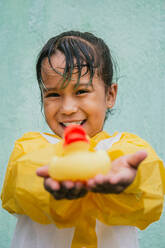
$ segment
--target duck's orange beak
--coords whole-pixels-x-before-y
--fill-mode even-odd
[[[87,142],[88,143],[89,141],[86,134],[85,130],[79,125],[72,125],[68,126],[65,130],[64,135],[64,146],[68,145],[74,142],[79,141]]]

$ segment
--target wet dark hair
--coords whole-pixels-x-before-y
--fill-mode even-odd
[[[86,69],[85,74],[89,73],[90,77],[89,84],[92,83],[92,80],[95,73],[97,70],[98,75],[103,81],[105,85],[105,91],[112,83],[114,69],[113,62],[110,51],[108,47],[102,39],[97,37],[91,33],[87,32],[71,31],[67,31],[69,32],[64,32],[48,40],[48,41],[44,46],[38,55],[38,59],[36,64],[36,68],[37,78],[41,94],[41,101],[43,104],[43,88],[45,88],[41,73],[42,67],[42,63],[45,58],[48,58],[49,65],[55,72],[63,76],[64,80],[61,86],[63,88],[67,86],[72,76],[73,71],[76,67],[76,73],[78,73],[78,78],[75,87],[77,87],[80,79],[84,74],[82,74],[82,70],[85,66]],[[54,68],[51,62],[51,56],[56,54],[57,51],[60,51],[65,57],[66,62],[63,74]]]

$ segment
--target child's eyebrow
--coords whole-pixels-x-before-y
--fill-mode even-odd
[[[51,88],[44,87],[46,88],[43,88],[44,93],[45,92],[50,91],[54,91],[59,90],[55,87],[51,87],[53,88],[49,87]]]
[[[86,87],[90,86],[89,83],[90,82],[85,82],[83,83],[79,83],[77,87],[81,86],[85,86]]]
[[[44,89],[43,87],[43,92],[54,91],[56,91],[60,89],[56,87],[45,87]],[[90,85],[89,82],[82,82],[84,83],[79,83],[77,87],[77,88],[82,87],[90,87],[91,86],[92,87],[91,83]]]
[[[77,88],[82,87],[89,88],[87,87],[92,88],[93,88],[93,84],[88,82],[83,82],[85,83],[79,83],[77,87]]]

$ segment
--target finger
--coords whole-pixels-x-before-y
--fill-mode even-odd
[[[73,181],[63,181],[62,184],[65,188],[70,189],[74,187],[75,187],[75,185]]]
[[[48,191],[52,190],[50,191],[55,191],[60,190],[61,186],[60,188],[60,183],[56,181],[49,177],[50,178],[46,178],[44,181],[44,185],[45,187]]]
[[[88,189],[90,189],[96,186],[95,181],[92,177],[91,179],[89,179],[86,183]]]
[[[61,200],[66,198],[66,194],[64,192],[54,191],[52,194],[56,200]]]
[[[117,173],[109,173],[109,178],[108,180],[110,184],[114,185],[118,184],[127,186],[132,183],[136,175],[137,171],[137,170],[129,168],[125,168],[121,170]]]
[[[105,175],[99,174],[95,176],[94,181],[95,179],[95,184],[101,184],[106,181],[106,179]]]
[[[68,190],[62,183],[59,183],[60,187],[59,190],[54,190],[52,193],[52,194],[56,200],[60,200],[66,198],[66,197]]]
[[[111,194],[115,194],[113,193],[117,194],[121,193],[125,188],[125,186],[121,185],[111,185],[107,183],[104,185],[104,188],[103,186],[99,188],[99,187],[94,188],[94,189],[91,191],[96,193]]]
[[[78,196],[79,198],[82,197],[86,195],[88,191],[86,188],[82,188],[80,191]]]
[[[100,192],[104,191],[105,186],[104,188],[104,186],[107,180],[106,176],[101,174],[96,175],[93,179],[91,179],[89,180],[87,184],[88,189],[94,192]]]
[[[143,150],[139,151],[134,154],[131,154],[126,156],[127,163],[131,166],[137,168],[140,163],[147,157],[147,152]]]
[[[124,191],[125,187],[126,186],[120,185],[113,185],[113,187],[112,185],[110,189],[106,188],[108,189],[103,193],[107,194],[111,193],[112,194],[118,194]]]
[[[49,176],[48,171],[48,165],[44,165],[46,166],[43,166],[39,168],[36,170],[36,174],[41,177],[48,177]]]
[[[77,181],[76,183],[75,181],[75,186],[77,189],[81,189],[86,187],[85,183]]]
[[[72,186],[74,187],[67,189],[66,196],[66,198],[72,200],[70,199],[75,199],[79,198],[83,196],[87,193],[87,189],[85,184],[82,182],[79,181],[75,182],[71,182],[73,183]]]
[[[105,184],[99,184],[94,187],[92,187],[91,186],[90,191],[97,193],[104,193],[106,189],[106,188]]]
[[[104,190],[104,186],[106,183],[107,181],[109,185],[108,179],[108,175],[105,175],[99,174],[97,175],[93,178],[89,180],[88,179],[87,186],[89,190],[90,190],[95,188],[100,191]]]
[[[69,190],[67,194],[66,193],[66,198],[71,200],[74,199],[75,199],[85,196],[87,192],[87,189],[86,188],[78,189],[76,188],[72,188],[74,189]]]

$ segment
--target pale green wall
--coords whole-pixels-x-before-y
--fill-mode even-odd
[[[164,83],[165,75],[164,71],[165,51],[165,0],[159,0],[54,0],[0,0],[0,57],[1,61],[0,72],[0,105],[1,111],[0,126],[1,130],[0,135],[0,141],[1,145],[0,154],[0,188],[4,177],[8,158],[13,146],[13,142],[25,132],[31,130],[36,130],[40,131],[45,130],[45,125],[41,114],[39,105],[40,99],[35,77],[35,66],[36,56],[42,46],[47,39],[63,31],[71,29],[85,31],[90,31],[102,37],[112,49],[115,56],[118,60],[121,78],[119,82],[119,92],[115,115],[110,117],[106,124],[106,128],[110,133],[115,130],[132,132],[137,134],[149,141],[163,159],[165,159],[165,124],[164,110],[165,98],[165,88]],[[165,248],[165,217],[161,217],[160,221],[152,225],[146,230],[140,233],[140,240],[141,248]],[[0,248],[8,248],[14,229],[15,219],[1,209],[0,216]]]

